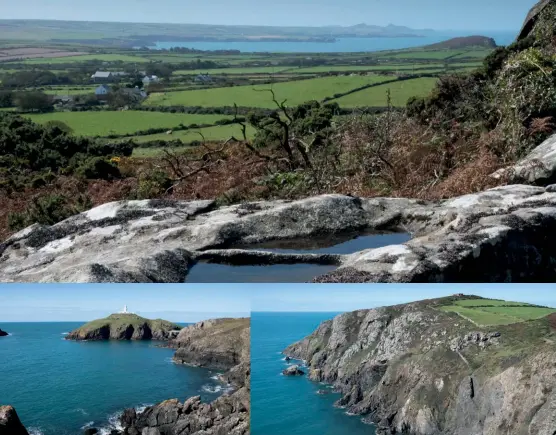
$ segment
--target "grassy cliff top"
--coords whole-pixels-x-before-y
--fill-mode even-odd
[[[92,331],[109,325],[112,328],[117,328],[129,325],[136,326],[147,324],[154,330],[158,329],[169,330],[181,330],[182,327],[171,322],[161,319],[155,319],[153,320],[142,317],[136,314],[121,314],[113,314],[105,318],[91,321],[80,327],[78,330],[85,331]]]

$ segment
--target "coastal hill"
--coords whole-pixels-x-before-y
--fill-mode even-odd
[[[0,330],[0,337],[6,336],[9,334],[1,329]]]
[[[556,309],[520,303],[483,299],[473,296],[455,295],[450,297],[342,314],[332,320],[322,323],[314,333],[283,351],[287,356],[307,361],[310,377],[313,381],[333,384],[343,395],[337,403],[351,413],[362,416],[378,425],[377,434],[408,433],[422,435],[475,433],[506,434],[530,433],[551,435],[554,431],[552,403],[556,400],[556,368],[553,363],[556,356]]]
[[[457,49],[477,47],[486,48],[497,48],[497,44],[493,38],[482,36],[470,36],[466,37],[458,37],[454,38],[441,42],[424,46],[423,48],[430,49]]]
[[[144,412],[138,413],[133,409],[125,410],[121,418],[121,425],[125,428],[123,434],[142,434],[219,435],[223,434],[236,435],[249,435],[250,385],[250,318],[240,319],[221,319],[204,321],[183,329],[176,340],[171,343],[177,347],[174,360],[182,363],[219,370],[229,370],[220,376],[221,381],[227,384],[232,389],[211,403],[202,403],[200,396],[191,397],[181,404],[177,399],[168,400],[147,408]]]
[[[92,321],[73,331],[66,336],[66,340],[168,340],[176,336],[181,327],[173,323],[160,319],[152,320],[141,317],[135,314],[123,314],[113,314],[106,318]]]

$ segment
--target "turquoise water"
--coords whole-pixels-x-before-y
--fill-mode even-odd
[[[1,327],[12,335],[0,339],[0,404],[10,404],[15,407],[22,421],[34,435],[80,435],[86,427],[104,428],[100,433],[109,433],[108,429],[116,427],[118,413],[128,407],[141,407],[171,398],[183,399],[200,394],[205,401],[216,399],[221,386],[211,378],[214,374],[207,370],[172,364],[173,349],[155,347],[158,342],[76,342],[64,340],[64,334],[82,325],[82,323],[2,323]]]
[[[508,45],[516,38],[518,31],[513,32],[493,32],[489,31],[455,32],[441,32],[421,37],[377,38],[339,38],[333,43],[303,42],[252,42],[248,41],[238,42],[208,42],[204,41],[190,42],[157,42],[153,48],[160,49],[169,49],[175,47],[182,47],[203,50],[239,50],[243,52],[276,52],[309,53],[354,52],[365,52],[400,49],[422,46],[444,41],[457,36],[481,35],[494,38],[498,45]]]
[[[317,395],[317,390],[327,390],[327,386],[312,382],[305,377],[285,377],[280,374],[287,365],[281,352],[289,345],[303,338],[313,332],[321,322],[332,318],[338,313],[261,313],[254,312],[251,317],[252,349],[251,435],[374,435],[375,431],[373,426],[362,423],[360,417],[346,415],[344,410],[332,407],[334,403],[340,396],[336,394]]]

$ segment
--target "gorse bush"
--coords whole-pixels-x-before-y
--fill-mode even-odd
[[[10,213],[8,216],[8,224],[11,230],[17,231],[35,223],[46,225],[52,225],[68,218],[93,206],[88,196],[80,195],[72,201],[63,195],[59,194],[50,194],[48,195],[33,198],[31,202],[25,211],[21,213]]]

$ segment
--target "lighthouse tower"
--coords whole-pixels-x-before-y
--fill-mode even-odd
[[[120,311],[120,314],[129,314],[128,310],[127,309],[127,305],[124,305],[124,307],[122,311]]]

